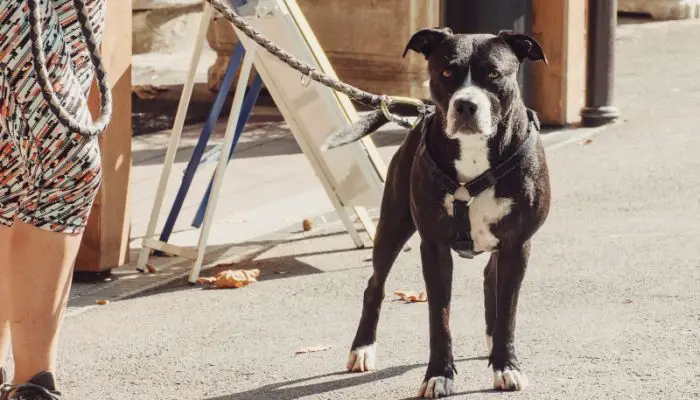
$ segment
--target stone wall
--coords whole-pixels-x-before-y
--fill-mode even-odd
[[[222,81],[230,60],[234,48],[238,41],[233,27],[229,21],[217,14],[215,14],[207,32],[207,41],[209,45],[217,54],[216,60],[212,66],[208,68],[208,76],[207,85],[210,90],[215,91],[220,90]],[[239,70],[232,84],[232,89],[236,87],[240,70]],[[253,70],[250,75],[249,85],[255,77],[255,71]]]
[[[372,92],[403,96],[427,96],[425,61],[422,56],[410,52],[405,59],[401,56],[406,43],[416,30],[439,25],[439,2],[420,0],[355,0],[351,1],[298,0],[299,5],[338,76],[346,82]],[[209,30],[208,37],[210,46],[218,52],[217,60],[209,71],[209,88],[218,89],[232,50],[237,40],[230,22],[216,17]]]
[[[155,53],[169,53],[186,51],[194,45],[192,38],[195,37],[201,20],[203,3],[199,0],[133,0],[133,37],[132,50],[134,54]]]
[[[639,13],[647,14],[651,15],[653,19],[664,20],[691,19],[696,19],[700,18],[700,0],[618,0],[618,10],[622,12]]]

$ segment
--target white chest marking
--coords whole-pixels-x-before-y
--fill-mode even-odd
[[[513,200],[509,198],[496,198],[493,186],[475,197],[469,207],[469,216],[471,227],[471,232],[475,251],[491,251],[497,248],[499,241],[490,230],[490,225],[496,223],[510,212]],[[467,182],[489,169],[487,140],[481,135],[476,134],[468,135],[460,134],[458,138],[460,145],[461,157],[454,162],[460,184]],[[448,193],[444,199],[444,205],[448,214],[452,217],[454,196]]]

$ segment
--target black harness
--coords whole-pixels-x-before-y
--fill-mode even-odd
[[[474,250],[474,244],[471,234],[471,225],[469,217],[469,206],[474,198],[489,188],[495,186],[497,182],[518,166],[525,156],[529,154],[535,147],[540,126],[534,111],[528,109],[527,114],[529,122],[527,136],[520,146],[512,154],[495,166],[491,168],[467,183],[460,184],[451,179],[438,165],[430,154],[426,142],[427,127],[434,115],[434,111],[425,116],[422,127],[422,137],[417,156],[430,174],[431,179],[443,190],[455,197],[453,204],[453,218],[455,229],[455,234],[452,240],[451,246],[461,257],[470,259],[484,252]],[[467,200],[458,200],[457,191],[462,189],[458,196],[464,198],[466,194]]]

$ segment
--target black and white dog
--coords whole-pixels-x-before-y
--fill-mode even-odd
[[[434,398],[452,395],[455,370],[449,326],[453,263],[451,249],[467,259],[486,251],[491,253],[484,274],[484,296],[489,362],[494,372],[494,388],[504,390],[521,390],[528,384],[516,357],[514,345],[515,318],[519,292],[528,262],[531,238],[544,222],[549,212],[550,192],[548,171],[536,117],[524,104],[519,91],[516,75],[521,63],[526,60],[547,62],[541,47],[532,37],[505,31],[497,35],[463,35],[444,29],[423,29],[414,34],[405,49],[422,53],[427,59],[434,110],[407,136],[390,163],[373,252],[373,274],[365,291],[362,315],[351,350],[347,368],[352,371],[366,371],[376,368],[376,330],[387,277],[402,247],[417,230],[421,239],[420,248],[430,314],[430,360],[420,391],[421,397]],[[371,131],[372,127],[364,126],[362,132],[345,132],[331,137],[326,141],[333,147],[356,140]],[[386,123],[376,112],[370,119],[369,125]]]

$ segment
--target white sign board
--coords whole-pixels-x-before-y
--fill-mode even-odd
[[[322,180],[333,189],[345,206],[366,207],[379,207],[386,171],[386,167],[371,139],[325,153],[318,150],[329,134],[345,128],[358,119],[358,114],[348,97],[316,82],[310,82],[299,73],[263,49],[258,49],[253,63],[300,146]],[[252,26],[290,54],[330,76],[336,77],[335,72],[295,0],[251,0],[236,10]],[[246,48],[257,45],[237,29],[236,35]]]

